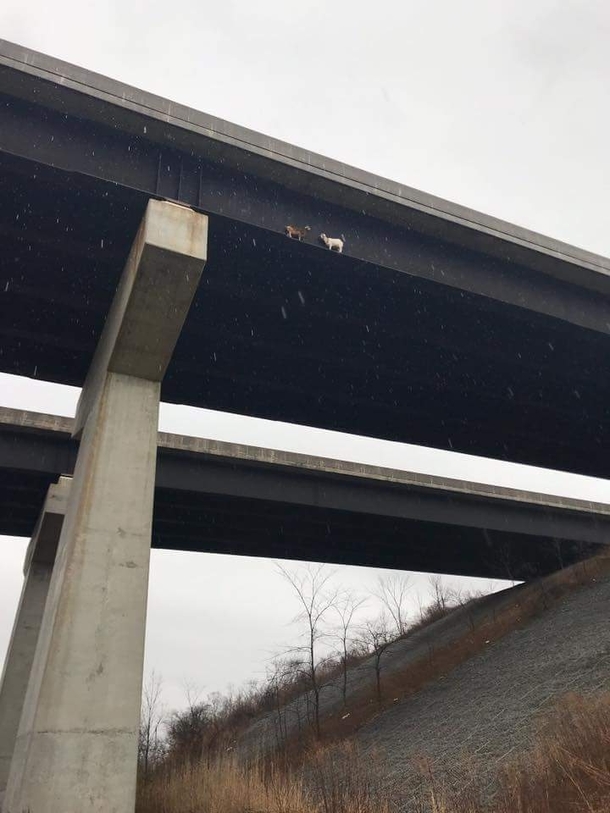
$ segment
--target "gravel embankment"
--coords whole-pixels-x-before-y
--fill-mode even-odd
[[[437,776],[459,787],[468,781],[469,772],[490,787],[498,767],[513,754],[529,747],[535,734],[537,722],[556,699],[570,692],[585,693],[610,687],[610,576],[605,576],[565,597],[556,605],[521,629],[516,630],[415,695],[380,714],[359,731],[357,739],[364,752],[375,751],[380,757],[379,769],[385,776],[388,785],[404,802],[404,811],[410,810],[417,784],[417,764],[422,757],[432,760]]]
[[[477,626],[492,613],[513,602],[521,589],[519,586],[484,597],[468,607],[457,609],[444,618],[405,638],[394,643],[384,654],[382,660],[382,680],[402,671],[410,664],[428,657],[431,651],[449,644],[466,633],[473,623]],[[278,725],[276,714],[269,714],[260,718],[240,738],[240,749],[264,750],[275,743],[275,733]],[[349,670],[347,688],[348,705],[351,697],[369,690],[374,690],[375,678],[372,658]],[[319,708],[323,717],[342,714],[343,704],[341,687],[342,683],[340,679],[323,687]],[[307,709],[307,697],[303,696],[287,706],[283,713],[283,725],[290,734],[305,724]]]

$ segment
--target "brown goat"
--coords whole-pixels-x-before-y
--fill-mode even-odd
[[[285,228],[285,232],[287,236],[293,239],[296,239],[300,241],[304,240],[307,234],[311,230],[310,226],[299,227],[292,225],[287,225]]]

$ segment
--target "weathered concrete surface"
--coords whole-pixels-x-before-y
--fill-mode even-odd
[[[71,478],[61,477],[58,483],[50,486],[36,529],[27,550],[24,565],[24,583],[0,682],[0,806],[4,796],[25,696],[35,652],[62,526],[66,511],[71,482]]]
[[[151,200],[132,248],[79,400],[73,433],[79,436],[89,411],[99,396],[107,372],[114,372],[156,382],[162,380],[201,276],[206,257],[208,220],[190,209],[170,203]]]
[[[71,487],[72,477],[60,476],[57,483],[50,486],[40,517],[31,540],[26,551],[23,570],[26,577],[31,566],[36,564],[53,566],[56,556],[58,544],[67,508]]]
[[[109,373],[99,404],[85,426],[74,478],[72,498],[64,526],[10,774],[5,803],[6,813],[100,811],[124,812],[133,810],[135,794],[136,742],[139,713],[154,478],[155,446],[159,384]]]
[[[104,329],[80,403],[78,431],[82,433],[71,494],[25,702],[3,808],[6,813],[132,813],[135,803],[136,769],[155,468],[160,382],[199,280],[206,254],[207,218],[171,204],[151,201],[134,245]]]

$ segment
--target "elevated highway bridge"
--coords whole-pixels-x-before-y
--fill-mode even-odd
[[[152,544],[158,548],[295,559],[507,579],[528,579],[572,563],[610,540],[610,506],[411,472],[159,432]],[[31,536],[49,485],[63,475],[73,475],[79,443],[72,438],[73,419],[0,407],[0,534]]]
[[[608,476],[610,357],[610,263],[604,258],[308,152],[9,43],[0,43],[0,320],[0,370],[82,387],[133,237],[150,197],[177,201],[209,216],[208,262],[162,385],[162,400],[600,476]],[[347,236],[343,255],[330,254],[316,239],[321,232]],[[283,233],[287,223],[312,226],[307,242],[290,241]]]
[[[133,813],[150,545],[304,558],[480,575],[528,577],[573,560],[585,548],[607,543],[608,509],[604,506],[330,461],[162,435],[157,433],[161,400],[599,476],[609,475],[610,262],[603,258],[272,139],[10,43],[0,43],[0,371],[83,387],[75,421],[3,411],[0,423],[0,531],[31,534],[23,590],[0,688],[0,792],[4,813]],[[317,240],[320,233],[347,238],[343,254],[331,253]],[[304,243],[284,236],[288,224],[311,227]]]

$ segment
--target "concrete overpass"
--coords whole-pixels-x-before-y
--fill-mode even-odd
[[[608,473],[610,381],[610,265],[608,260],[245,129],[9,43],[0,43],[0,239],[4,256],[0,276],[0,370],[80,386],[84,380],[132,238],[150,197],[176,200],[210,216],[208,264],[163,383],[164,400],[607,477]],[[333,256],[315,241],[320,231],[347,236],[344,255]],[[288,240],[282,230],[290,222],[311,225],[311,239],[303,244]]]
[[[577,560],[584,551],[610,541],[610,506],[380,467],[159,432],[152,545],[159,548],[287,558],[496,578],[527,579]],[[73,419],[0,408],[0,534],[31,536],[49,485],[73,471],[79,445],[72,437]]]
[[[571,557],[570,542],[594,544],[607,540],[605,507],[492,490],[322,461],[315,465],[259,451],[241,453],[190,439],[157,441],[159,399],[497,457],[603,476],[608,474],[609,261],[234,126],[8,43],[0,43],[0,241],[3,259],[0,283],[0,370],[83,387],[73,427],[31,416],[3,424],[5,467],[0,478],[6,528],[32,530],[23,590],[0,689],[0,795],[7,786],[2,813],[129,813],[133,812],[150,540],[195,546],[193,529],[207,525],[206,546],[262,553],[380,563],[462,572],[486,572],[486,551],[505,547],[527,556],[534,573],[550,568],[544,540]],[[291,221],[348,239],[344,255],[333,255],[315,243],[290,242],[282,232]],[[333,550],[318,557],[325,525]],[[45,488],[60,473],[74,472]]]

